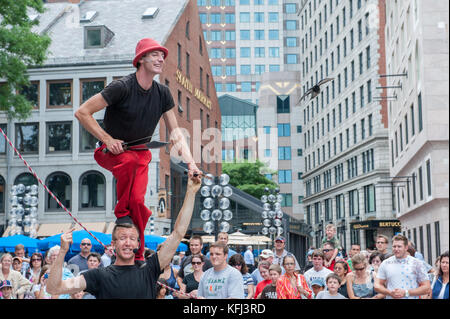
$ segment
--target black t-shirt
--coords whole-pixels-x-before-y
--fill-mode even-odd
[[[162,271],[161,270],[156,252],[146,260],[146,266],[140,267],[135,265],[125,266],[121,266],[111,265],[105,268],[92,269],[82,274],[86,281],[87,287],[85,290],[93,295],[98,299],[156,299],[156,283]]]
[[[192,273],[185,276],[182,282],[186,285],[186,293],[190,293],[191,291],[196,290],[198,289],[199,283],[195,278],[194,273]]]
[[[261,299],[277,299],[276,286],[269,284],[262,290],[261,295]]]
[[[126,142],[133,141],[148,136],[153,135],[155,129],[162,115],[174,106],[173,98],[168,87],[153,80],[152,87],[148,90],[144,90],[137,81],[135,72],[118,80],[112,82],[100,92],[108,104],[104,117],[104,126],[106,132],[116,139],[120,139]]]

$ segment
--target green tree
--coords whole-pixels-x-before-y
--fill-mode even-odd
[[[276,183],[270,180],[260,173],[261,168],[264,168],[264,164],[259,161],[254,162],[256,163],[250,163],[246,162],[242,163],[224,163],[222,166],[222,171],[230,176],[230,184],[251,195],[259,199],[265,193],[264,189],[267,187],[271,189],[274,189],[278,187]]]
[[[20,93],[23,88],[30,85],[29,78],[27,72],[27,67],[42,65],[46,57],[46,53],[50,43],[50,38],[46,35],[42,35],[32,32],[32,27],[38,24],[38,20],[32,22],[27,14],[33,10],[39,13],[44,13],[44,8],[42,0],[0,0],[0,78],[2,83],[0,86],[0,111],[6,111],[9,118],[13,118],[26,119],[31,113],[32,106],[25,96]]]

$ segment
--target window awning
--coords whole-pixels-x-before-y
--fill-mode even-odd
[[[69,230],[72,224],[73,223],[56,223],[54,224],[41,224],[37,232],[37,237],[47,237],[59,234],[62,232],[67,231]]]
[[[106,227],[105,234],[112,234],[113,228],[114,230],[115,222],[110,222],[108,226]]]

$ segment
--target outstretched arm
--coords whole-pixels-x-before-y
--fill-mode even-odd
[[[169,264],[173,257],[175,253],[177,248],[185,234],[190,223],[193,212],[195,201],[195,196],[201,185],[201,181],[199,182],[196,180],[188,179],[187,189],[183,205],[176,220],[173,232],[170,235],[162,245],[158,254],[159,263],[162,270]]]
[[[72,242],[72,234],[75,229],[71,229],[71,230],[67,232],[62,234],[61,239],[61,246],[60,251],[55,261],[51,267],[50,273],[47,284],[47,292],[52,295],[71,294],[77,293],[86,289],[86,281],[82,275],[71,278],[62,281],[62,272],[65,255],[66,255]]]
[[[189,172],[188,171],[189,178],[193,178],[200,182],[200,176],[196,177],[192,176],[195,174],[201,174],[201,172],[198,168],[193,158],[188,145],[187,144],[181,129],[179,128],[177,120],[173,108],[165,113],[163,115],[166,125],[168,128],[173,144],[178,146],[181,150],[181,155],[186,163],[187,163]]]

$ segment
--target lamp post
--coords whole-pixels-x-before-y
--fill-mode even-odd
[[[9,234],[10,236],[17,235],[23,235],[35,238],[37,234],[37,228],[38,224],[37,220],[38,214],[37,208],[38,204],[38,185],[25,186],[24,184],[20,184],[16,185],[13,185],[10,192],[11,196],[10,201],[12,206],[8,216],[8,224],[11,228]]]
[[[261,214],[261,218],[263,219],[263,223],[262,234],[266,236],[270,235],[271,240],[273,241],[275,236],[279,236],[283,234],[284,230],[282,224],[283,213],[281,209],[281,203],[283,199],[283,195],[279,194],[280,190],[279,188],[274,189],[270,189],[267,187],[264,189],[265,193],[261,198],[261,202],[263,203],[263,210]]]
[[[200,191],[202,197],[206,199],[203,200],[203,208],[200,214],[200,218],[204,221],[203,228],[204,231],[209,234],[214,233],[216,241],[219,232],[228,232],[230,229],[230,221],[233,217],[233,213],[230,209],[230,202],[229,198],[233,193],[231,188],[228,184],[230,179],[227,174],[222,174],[218,179],[211,174],[207,174],[203,180],[204,187],[203,185]]]

